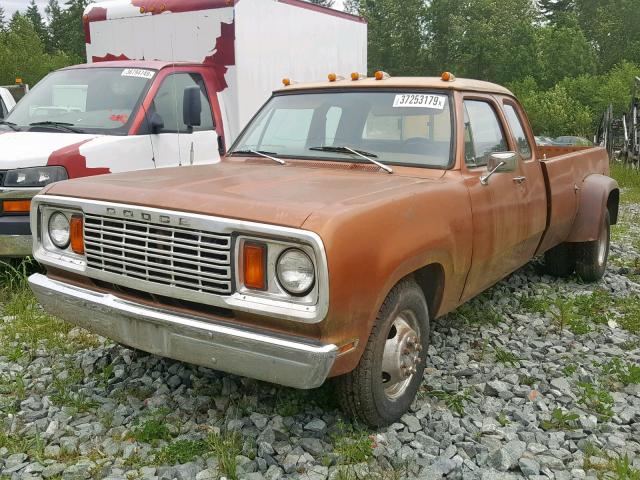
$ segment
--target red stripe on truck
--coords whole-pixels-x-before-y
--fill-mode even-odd
[[[76,178],[111,173],[109,168],[88,168],[85,156],[80,153],[80,146],[92,140],[89,139],[63,148],[55,151],[49,156],[47,166],[63,166],[67,170],[69,178]]]
[[[104,56],[100,57],[101,56],[92,56],[92,62],[94,63],[98,62],[111,61],[125,61],[130,60],[126,55],[122,54],[121,54],[117,56],[113,54],[109,53]]]
[[[235,22],[227,23],[221,22],[221,34],[216,40],[216,44],[214,49],[215,53],[207,57],[203,60],[203,64],[212,68],[215,73],[217,88],[217,93],[226,89],[228,85],[225,79],[225,75],[228,69],[227,67],[235,65]]]

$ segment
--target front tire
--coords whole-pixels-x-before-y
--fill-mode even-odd
[[[575,245],[576,271],[577,275],[584,281],[589,282],[594,282],[599,280],[603,277],[606,270],[610,244],[610,218],[608,210],[604,214],[603,222],[600,229],[598,239],[590,242],[579,243]]]
[[[425,367],[429,336],[429,319],[428,308],[422,289],[412,280],[403,280],[392,289],[380,309],[363,354],[357,367],[351,372],[336,379],[336,388],[342,409],[349,415],[373,427],[386,426],[398,420],[409,408],[422,382]]]

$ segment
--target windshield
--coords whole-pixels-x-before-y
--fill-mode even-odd
[[[452,137],[452,119],[448,94],[419,90],[408,92],[387,92],[359,91],[331,93],[299,93],[274,96],[249,125],[236,143],[231,153],[252,154],[260,152],[279,157],[284,157],[365,162],[348,149],[354,149],[384,164],[417,166],[435,168],[446,168],[450,165]]]
[[[47,76],[30,91],[8,116],[6,120],[22,128],[35,124],[50,123],[61,124],[74,130],[88,133],[119,134],[126,134],[142,96],[155,72],[151,70],[114,68],[85,68],[57,71]]]

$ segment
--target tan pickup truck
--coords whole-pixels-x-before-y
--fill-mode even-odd
[[[524,111],[511,93],[498,85],[446,76],[442,78],[392,78],[380,73],[375,79],[350,79],[310,85],[290,85],[274,93],[219,164],[99,176],[58,183],[47,187],[33,202],[34,255],[48,270],[29,279],[33,289],[46,311],[133,348],[227,372],[303,389],[316,388],[332,376],[346,412],[373,426],[394,422],[408,409],[424,377],[430,320],[445,314],[543,253],[550,273],[561,275],[575,273],[590,282],[602,277],[607,263],[610,224],[617,222],[619,188],[609,176],[608,158],[604,148],[537,148]]]

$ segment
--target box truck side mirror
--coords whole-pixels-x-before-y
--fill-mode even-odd
[[[194,127],[201,125],[201,118],[202,108],[201,91],[199,86],[192,86],[185,88],[183,95],[183,123],[188,126],[190,130]]]
[[[164,121],[162,117],[156,112],[155,112],[151,115],[150,124],[150,129],[152,134],[157,134],[161,132],[164,128]]]

